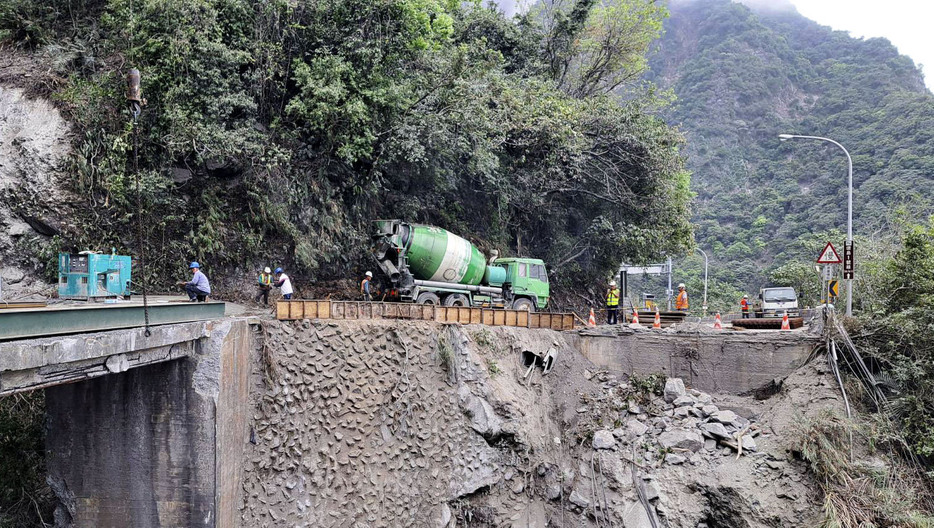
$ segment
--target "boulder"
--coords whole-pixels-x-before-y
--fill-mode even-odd
[[[631,436],[638,437],[643,435],[647,432],[648,428],[647,426],[638,420],[632,419],[627,422],[626,426]]]
[[[667,378],[664,390],[664,398],[667,403],[671,403],[681,397],[686,395],[686,390],[683,381],[679,378]]]
[[[711,422],[711,423],[702,424],[701,428],[706,436],[710,436],[716,439],[729,439],[733,435],[730,435],[723,424],[719,423]]]
[[[725,410],[715,412],[711,416],[711,420],[717,422],[724,424],[733,425],[737,421],[738,417],[733,411]]]
[[[687,460],[684,456],[676,454],[668,454],[665,458],[665,462],[671,465],[678,465],[683,464]]]
[[[701,410],[704,414],[705,416],[709,416],[720,411],[719,410],[715,405],[707,404],[706,405],[702,405]]]
[[[593,449],[611,449],[616,446],[616,441],[611,431],[607,430],[600,430],[595,433],[593,438],[592,445]]]
[[[677,398],[672,402],[675,407],[691,406],[695,404],[696,400],[691,395],[686,395]]]
[[[568,500],[573,504],[583,509],[588,508],[590,504],[588,500],[580,493],[576,490],[573,490],[569,496]]]
[[[672,429],[664,432],[658,437],[659,444],[663,447],[669,449],[675,448],[688,450],[694,453],[704,447],[704,439],[699,432],[690,430],[680,429]]]
[[[758,449],[755,441],[752,437],[748,435],[744,435],[741,440],[742,444],[742,447],[744,451],[754,452]]]

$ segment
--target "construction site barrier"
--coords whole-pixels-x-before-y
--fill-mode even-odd
[[[348,320],[381,319],[423,320],[449,323],[476,324],[533,328],[546,328],[556,330],[570,330],[575,328],[575,315],[570,313],[546,313],[478,307],[453,307],[429,305],[394,303],[316,300],[279,300],[277,304],[277,320],[323,319],[339,319]]]

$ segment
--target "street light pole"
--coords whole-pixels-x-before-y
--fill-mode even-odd
[[[703,256],[705,260],[704,271],[704,285],[703,308],[703,315],[706,316],[707,312],[707,305],[708,275],[708,257],[706,253],[701,249],[697,246],[696,250],[700,252]]]
[[[823,141],[831,143],[843,150],[846,155],[848,162],[848,209],[847,232],[847,242],[852,248],[852,227],[853,193],[852,159],[848,151],[839,143],[829,138],[814,136],[783,134],[779,134],[780,141],[785,141],[789,139],[810,139]],[[847,299],[846,316],[851,318],[852,314],[853,284],[853,279],[846,279],[847,283]]]

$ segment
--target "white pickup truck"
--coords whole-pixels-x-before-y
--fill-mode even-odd
[[[800,311],[797,296],[795,290],[790,287],[761,288],[758,297],[753,304],[753,310],[756,318],[771,317],[781,317],[786,313],[791,317],[800,317]]]

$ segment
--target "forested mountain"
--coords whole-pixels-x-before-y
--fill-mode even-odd
[[[77,134],[64,185],[75,193],[74,214],[55,241],[35,237],[34,250],[49,256],[59,249],[111,248],[137,254],[136,226],[142,216],[150,258],[146,271],[157,284],[166,286],[185,271],[185,261],[199,260],[216,274],[248,276],[264,265],[282,262],[301,282],[353,277],[371,266],[369,221],[383,216],[435,224],[467,236],[485,249],[544,258],[561,281],[593,284],[604,279],[622,258],[640,259],[660,250],[681,251],[690,245],[688,173],[684,171],[680,135],[656,116],[657,99],[638,85],[649,44],[657,37],[666,10],[653,3],[627,0],[610,9],[590,2],[537,19],[512,20],[478,0],[306,0],[295,2],[231,0],[94,0],[89,2],[9,0],[0,3],[0,42],[43,62],[50,78],[37,81],[73,122]],[[139,205],[131,164],[134,129],[123,96],[124,77],[131,66],[141,69],[145,105],[139,122],[142,195]],[[31,257],[23,249],[13,258],[27,266]],[[622,89],[628,96],[623,103],[610,92]],[[53,223],[59,204],[47,204]],[[10,195],[12,205],[27,203],[23,197]]]
[[[649,79],[676,94],[676,101],[664,111],[669,123],[680,126],[687,139],[686,152],[696,198],[693,213],[696,243],[712,256],[712,275],[733,304],[742,290],[752,292],[776,273],[783,280],[813,272],[814,247],[828,231],[846,232],[847,167],[845,153],[831,144],[810,140],[778,141],[778,133],[827,136],[843,144],[852,155],[854,176],[854,227],[857,236],[875,236],[896,207],[904,205],[913,217],[930,215],[934,185],[934,96],[924,87],[921,72],[885,39],[857,39],[808,20],[784,4],[767,10],[723,0],[697,0],[672,2],[664,34],[651,57]],[[702,261],[693,256],[683,267],[697,293]]]

